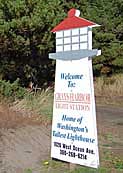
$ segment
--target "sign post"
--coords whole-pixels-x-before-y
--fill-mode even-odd
[[[75,9],[71,9],[68,13],[68,17],[51,31],[56,33],[56,53],[49,54],[49,58],[56,59],[56,70],[55,81],[54,102],[53,111],[52,132],[51,157],[68,162],[82,165],[95,168],[98,168],[99,164],[98,143],[97,137],[96,118],[95,104],[93,84],[92,62],[91,57],[96,55],[100,55],[100,51],[96,49],[92,50],[92,27],[97,26],[97,24],[87,20],[79,17],[80,11]]]

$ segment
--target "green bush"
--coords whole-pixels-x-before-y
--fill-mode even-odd
[[[24,98],[25,94],[26,94],[26,90],[24,88],[20,87],[19,83],[19,79],[18,78],[15,82],[11,83],[8,81],[7,82],[4,80],[0,80],[0,95],[4,97],[12,99],[14,102],[16,99],[20,99]]]

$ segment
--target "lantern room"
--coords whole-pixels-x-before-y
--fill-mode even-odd
[[[92,50],[92,28],[96,26],[100,26],[95,23],[85,19],[79,17],[80,13],[80,11],[73,8],[68,11],[68,16],[59,24],[55,27],[53,28],[51,32],[56,33],[56,53],[54,57],[54,54],[49,54],[49,58],[54,59],[63,59],[65,60],[70,59],[74,60],[79,59],[86,57],[91,57],[97,55],[98,55],[102,52],[100,52],[96,49]]]
[[[88,49],[89,35],[89,26],[91,27],[96,25],[96,24],[92,22],[85,19],[79,17],[80,13],[80,11],[75,9],[71,9],[68,13],[68,17],[64,20],[51,31],[56,33],[56,52],[68,51],[75,50]]]
[[[60,31],[56,33],[56,52],[67,51],[75,50],[86,49],[88,48],[88,34],[87,27],[83,27],[85,28],[80,28],[69,30]]]

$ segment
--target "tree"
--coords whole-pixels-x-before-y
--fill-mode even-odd
[[[4,78],[7,78],[13,81],[18,77],[21,79],[24,84],[27,79],[35,77],[35,78],[39,78],[39,76],[43,77],[45,75],[52,80],[52,76],[47,72],[51,67],[51,61],[48,61],[47,55],[49,51],[51,51],[54,47],[54,43],[53,34],[50,33],[51,28],[63,18],[65,14],[62,8],[62,4],[57,0],[45,0],[47,1],[39,0],[9,0],[0,0],[0,14],[1,18],[0,23],[0,51],[1,57],[0,61],[1,69]],[[46,74],[43,74],[45,70]]]
[[[114,73],[119,72],[123,72],[123,53],[122,55],[123,49],[122,50],[123,40],[123,33],[121,27],[122,29],[123,14],[122,10],[121,10],[123,6],[123,1],[121,0],[113,0],[115,1],[109,0],[110,1],[102,0],[97,1],[99,0],[94,1],[90,0],[90,5],[88,9],[89,10],[90,18],[94,21],[95,21],[101,25],[98,29],[94,29],[93,37],[94,35],[93,46],[94,48],[98,48],[102,50],[102,55],[98,57],[96,57],[93,61],[94,67],[94,71],[95,75],[99,75],[104,74],[108,75]]]
[[[102,49],[102,56],[95,58],[93,62],[94,66],[94,71],[95,75],[100,75],[104,73],[109,74],[117,72],[123,72],[123,53],[122,55],[123,47],[123,22],[123,13],[122,9],[123,5],[123,0],[76,0],[78,1],[70,0],[28,0],[0,0],[0,73],[1,78],[8,80],[12,82],[19,78],[22,85],[26,86],[29,82],[29,80],[37,80],[39,85],[48,84],[54,79],[54,62],[48,59],[48,52],[55,52],[55,35],[50,32],[52,28],[58,24],[62,20],[67,16],[67,13],[70,8],[78,8],[81,12],[81,17],[91,20],[101,25],[101,26],[93,30],[93,48],[97,48]]]

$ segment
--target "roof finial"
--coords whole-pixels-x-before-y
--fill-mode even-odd
[[[69,19],[71,17],[75,17],[73,16],[79,17],[80,13],[80,11],[73,8],[68,11],[68,15]]]

